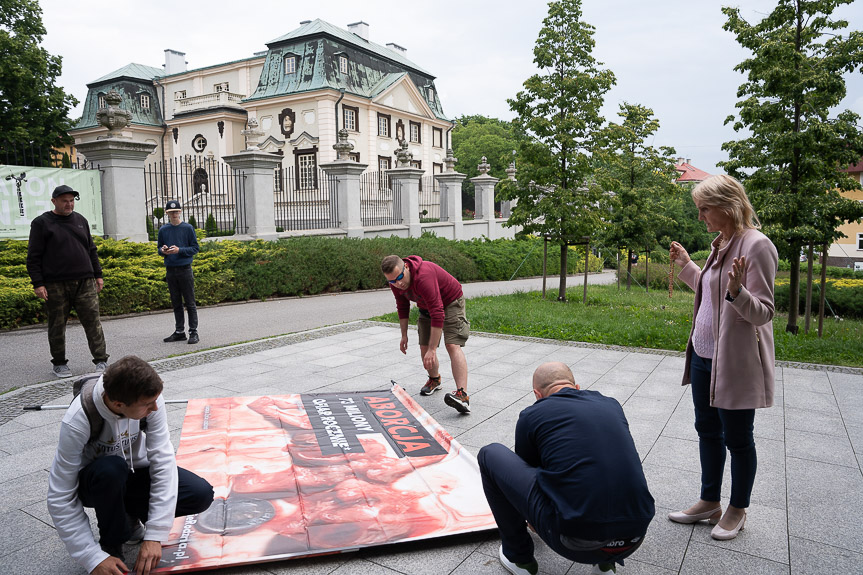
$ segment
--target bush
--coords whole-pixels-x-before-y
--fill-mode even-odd
[[[200,305],[211,305],[219,302],[383,288],[388,286],[380,269],[380,259],[389,254],[407,255],[414,254],[437,263],[462,282],[506,280],[511,278],[542,275],[543,240],[535,238],[520,240],[476,240],[460,242],[439,238],[429,233],[417,238],[398,238],[335,239],[322,237],[297,237],[272,242],[227,240],[219,242],[203,242],[193,264],[196,281],[196,297]],[[100,296],[101,311],[105,316],[170,308],[163,257],[159,256],[154,243],[141,243],[95,238],[105,279],[105,287]],[[42,302],[33,295],[25,265],[27,242],[0,241],[0,330],[45,321]],[[570,274],[584,271],[584,249],[579,246],[570,248],[567,267]],[[559,248],[549,248],[547,269],[550,277],[557,275],[560,265]],[[602,260],[591,254],[589,265],[591,271],[601,271]],[[201,240],[207,231],[198,229],[196,233]]]
[[[825,294],[829,307],[825,304],[825,315],[836,315],[843,317],[863,318],[863,279],[827,278],[825,285]],[[776,279],[774,296],[777,310],[785,312],[789,311],[790,293],[790,281],[786,278]],[[820,295],[820,281],[814,281],[812,292],[812,313],[817,315]],[[805,281],[801,281],[798,313],[803,314],[805,310]]]
[[[190,215],[188,219],[188,223],[195,229],[197,230],[198,229],[198,225],[194,215]]]
[[[218,234],[219,230],[214,217],[212,213],[210,213],[207,218],[205,224],[205,230],[208,237],[212,237]]]

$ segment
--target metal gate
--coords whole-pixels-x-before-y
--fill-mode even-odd
[[[153,240],[158,229],[167,219],[164,212],[165,202],[174,199],[181,202],[184,220],[196,227],[204,229],[208,237],[247,233],[247,224],[243,200],[245,191],[243,172],[234,170],[227,164],[218,160],[188,155],[149,164],[144,168],[147,227]]]
[[[335,176],[331,176],[319,168],[315,171],[304,172],[300,174],[295,173],[295,168],[291,166],[283,169],[277,168],[274,173],[274,203],[275,223],[277,231],[296,231],[334,228],[338,227],[337,185]]]

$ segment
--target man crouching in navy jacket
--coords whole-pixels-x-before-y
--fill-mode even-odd
[[[595,565],[598,572],[612,571],[640,546],[655,512],[654,505],[624,413],[618,402],[595,391],[580,390],[568,366],[557,361],[540,365],[533,375],[533,391],[538,401],[520,413],[515,432],[515,453],[500,444],[491,444],[481,449],[478,456],[485,494],[498,526],[502,544],[499,551],[500,562],[512,573],[518,575],[537,574],[533,542],[527,531],[528,523],[552,550],[572,561]]]

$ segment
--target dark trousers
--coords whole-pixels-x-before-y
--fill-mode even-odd
[[[184,301],[188,315],[190,331],[196,331],[198,326],[198,318],[195,297],[194,277],[191,266],[182,266],[176,267],[168,266],[166,270],[166,279],[168,286],[175,319],[175,331],[179,333],[184,332],[185,321],[183,307]]]
[[[710,407],[710,385],[712,360],[702,358],[693,352],[691,360],[691,386],[695,415],[695,426],[699,439],[699,449],[701,468],[701,499],[705,501],[720,501],[721,489],[727,449],[731,454],[731,490],[730,505],[740,508],[748,508],[757,468],[757,457],[753,434],[755,409],[731,410]]]
[[[70,312],[74,308],[85,332],[94,364],[107,361],[108,357],[104,336],[100,320],[99,299],[95,278],[46,283],[49,346],[53,365],[65,365],[67,361],[65,350],[65,336],[67,323]]]
[[[131,537],[130,527],[127,523],[126,513],[146,523],[149,511],[150,489],[150,474],[148,468],[137,469],[132,474],[123,458],[118,456],[105,456],[96,459],[79,472],[78,495],[84,506],[94,508],[100,533],[100,541],[108,545],[121,545]],[[178,467],[178,495],[175,517],[200,513],[208,509],[214,498],[213,488],[208,482],[191,472]]]
[[[557,513],[551,502],[538,487],[536,479],[536,468],[530,466],[515,453],[501,444],[494,443],[482,448],[477,455],[485,494],[499,530],[504,556],[516,563],[528,563],[534,559],[534,544],[527,530],[526,522],[533,526],[539,536],[550,548],[563,557],[579,563],[592,564],[620,562],[634,552],[642,543],[644,534],[623,534],[625,538],[607,542],[591,542],[579,541],[564,537],[568,544],[564,545],[557,523]],[[571,547],[580,546],[578,550]]]

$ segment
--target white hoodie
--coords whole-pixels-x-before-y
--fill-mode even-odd
[[[161,394],[157,399],[157,410],[147,416],[147,431],[140,433],[140,422],[117,415],[110,411],[103,399],[103,381],[100,377],[93,389],[93,399],[99,413],[105,421],[99,437],[89,444],[90,426],[79,396],[74,399],[62,420],[58,448],[51,468],[47,500],[48,509],[58,533],[72,558],[90,573],[109,555],[101,550],[90,529],[89,520],[77,495],[79,472],[96,458],[109,455],[123,457],[130,469],[137,473],[150,473],[151,483],[148,520],[144,539],[162,542],[167,540],[173,523],[177,499],[178,479],[176,461],[170,437],[164,400]]]

